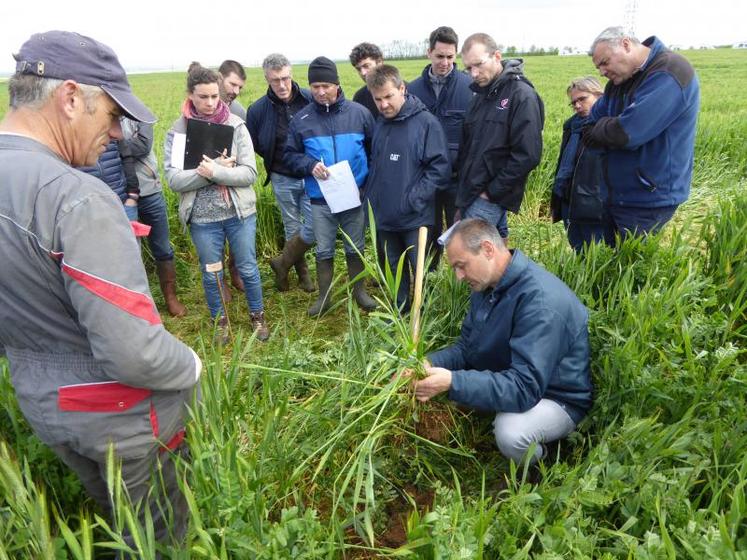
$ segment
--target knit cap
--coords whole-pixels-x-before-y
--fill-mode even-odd
[[[309,84],[322,82],[325,83],[330,83],[339,85],[339,77],[335,63],[326,57],[321,56],[316,58],[309,64],[308,71],[308,80]]]

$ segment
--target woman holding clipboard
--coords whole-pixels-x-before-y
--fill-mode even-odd
[[[171,189],[179,194],[179,218],[188,228],[199,257],[205,294],[211,316],[218,324],[220,341],[227,344],[229,337],[228,324],[221,291],[223,273],[208,272],[207,266],[222,262],[224,245],[227,240],[243,283],[254,331],[258,339],[263,341],[269,339],[269,330],[264,315],[262,289],[255,248],[256,226],[256,195],[252,186],[257,176],[255,156],[250,136],[243,120],[230,113],[228,106],[219,98],[219,73],[193,62],[189,67],[187,82],[187,96],[182,107],[182,114],[173,124],[166,137],[164,160],[166,178]],[[226,127],[233,127],[233,133],[230,144],[222,147],[220,143]],[[190,145],[211,152],[199,154],[196,162],[194,150],[190,154]],[[185,152],[182,159],[180,149]],[[220,284],[215,280],[220,276]]]

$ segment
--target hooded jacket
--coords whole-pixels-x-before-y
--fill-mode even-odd
[[[421,100],[432,114],[436,116],[444,130],[448,144],[449,158],[452,168],[456,165],[463,124],[467,110],[474,94],[470,87],[472,80],[468,75],[458,70],[456,64],[447,77],[437,98],[434,91],[429,74],[431,66],[429,63],[424,69],[420,77],[408,84],[407,91]]]
[[[519,59],[503,60],[503,70],[491,83],[482,88],[473,83],[470,87],[476,93],[465,118],[457,166],[458,182],[456,207],[466,209],[482,192],[486,192],[491,201],[517,213],[523,199],[528,175],[540,162],[542,151],[542,130],[544,122],[544,105],[532,85],[523,75],[523,62]]]
[[[266,173],[265,186],[270,182],[270,174],[275,164],[274,158],[276,150],[277,126],[281,111],[288,111],[288,105],[277,97],[269,86],[267,93],[250,106],[247,112],[246,123],[256,153],[263,158]],[[291,106],[297,111],[313,101],[311,94],[307,89],[300,88],[296,81],[292,82]]]
[[[417,97],[407,94],[399,112],[393,119],[379,118],[376,123],[373,136],[370,173],[366,184],[365,199],[370,203],[374,213],[377,228],[386,231],[408,231],[424,225],[433,225],[435,212],[434,206],[436,190],[448,185],[451,169],[448,158],[446,139],[440,124]]]
[[[646,62],[631,78],[618,85],[608,82],[604,94],[591,109],[590,120],[595,123],[588,133],[588,141],[594,146],[606,148],[606,164],[605,174],[611,205],[652,208],[678,205],[688,199],[692,176],[697,115],[699,110],[700,92],[698,78],[689,62],[679,54],[669,51],[657,37],[650,37],[642,43],[651,49]]]
[[[306,192],[314,204],[323,203],[324,199],[318,183],[311,173],[317,163],[321,162],[329,166],[344,160],[348,160],[358,187],[363,188],[368,175],[368,155],[375,122],[369,111],[359,104],[346,100],[341,88],[338,88],[338,97],[335,103],[328,106],[313,101],[291,119],[284,158],[286,166],[296,175],[304,178]]]
[[[592,385],[590,375],[590,349],[588,337],[588,312],[572,291],[559,279],[526,257],[520,250],[516,249],[506,270],[495,288],[471,294],[470,308],[462,326],[461,336],[454,345],[429,355],[432,366],[453,370],[449,398],[462,404],[482,410],[522,413],[531,409],[543,398],[551,399],[563,407],[576,424],[582,419],[592,405]]]

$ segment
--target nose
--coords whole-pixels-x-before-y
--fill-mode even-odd
[[[473,67],[471,68],[470,69],[470,75],[473,79],[477,77],[478,75],[478,68]]]
[[[108,132],[110,138],[114,140],[119,140],[123,138],[123,134],[120,120],[118,117],[114,118]]]

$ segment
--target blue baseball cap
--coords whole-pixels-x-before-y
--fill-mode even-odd
[[[20,74],[32,74],[40,77],[64,80],[73,80],[80,83],[99,87],[110,96],[129,119],[147,123],[155,123],[157,119],[149,109],[133,94],[125,72],[113,50],[109,47],[91,38],[72,32],[54,30],[32,35],[21,47],[20,51],[13,55],[16,61],[16,72]]]

